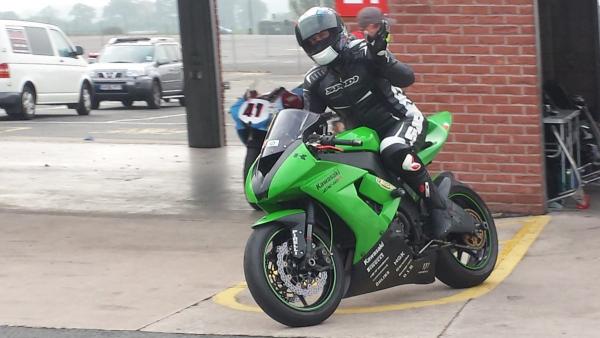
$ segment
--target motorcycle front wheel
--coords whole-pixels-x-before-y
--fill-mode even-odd
[[[315,228],[313,235],[313,249],[315,253],[313,260],[309,261],[295,258],[292,253],[293,242],[291,229],[278,224],[270,224],[254,230],[247,243],[244,258],[244,271],[247,284],[253,298],[266,314],[275,320],[287,326],[296,327],[310,326],[318,324],[325,320],[336,310],[343,296],[344,275],[343,258],[340,252],[330,241],[329,236],[319,229]]]
[[[448,247],[439,251],[436,272],[436,277],[448,286],[455,288],[466,288],[475,286],[484,282],[492,272],[495,266],[498,254],[498,244],[497,233],[493,217],[484,202],[478,194],[470,188],[458,182],[451,187],[449,198],[472,216],[477,226],[474,234],[451,234],[447,240],[462,246],[462,248],[454,247]],[[469,246],[473,249],[465,249]]]

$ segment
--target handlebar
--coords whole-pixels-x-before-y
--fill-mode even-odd
[[[355,146],[361,146],[362,144],[362,140],[358,139],[349,140],[336,138],[330,135],[319,135],[315,141],[316,141],[323,145],[329,145],[334,146],[338,145]]]
[[[361,146],[362,144],[362,140],[356,139],[352,140],[348,140],[340,139],[333,138],[332,143],[332,145],[338,145],[357,146]]]

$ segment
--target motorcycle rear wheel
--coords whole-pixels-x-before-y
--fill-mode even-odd
[[[247,284],[253,298],[266,314],[275,320],[285,325],[293,327],[300,327],[316,325],[327,319],[337,308],[343,296],[344,275],[343,258],[340,252],[335,246],[331,246],[329,236],[319,229],[314,229],[313,240],[317,250],[315,257],[317,264],[326,264],[325,258],[329,256],[331,269],[319,272],[308,266],[304,269],[299,267],[300,261],[291,255],[292,236],[290,229],[278,224],[271,224],[254,230],[247,243],[244,258],[244,271]],[[320,290],[321,291],[314,295],[309,293]],[[297,293],[308,293],[302,296]]]
[[[496,263],[498,252],[498,243],[496,227],[492,216],[485,203],[477,193],[465,185],[458,183],[451,187],[449,198],[472,216],[479,225],[475,234],[451,234],[447,240],[458,244],[478,247],[477,251],[450,247],[438,251],[436,277],[448,286],[455,288],[469,288],[483,283],[492,272]]]

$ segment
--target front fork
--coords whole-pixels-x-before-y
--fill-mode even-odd
[[[316,251],[313,247],[313,231],[316,217],[315,214],[315,202],[309,198],[306,205],[306,224],[296,224],[292,229],[293,253],[294,257],[301,260],[301,268],[306,268],[307,265],[312,268],[327,268],[321,266],[317,267]],[[326,256],[325,260],[328,265],[331,261]]]
[[[313,232],[313,226],[315,223],[315,209],[314,202],[309,199],[306,206],[306,219],[305,224],[298,223],[291,229],[293,246],[292,246],[293,256],[298,259],[306,258],[309,259],[313,258],[312,238]]]

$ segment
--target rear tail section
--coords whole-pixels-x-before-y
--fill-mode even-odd
[[[426,165],[430,164],[441,150],[447,139],[452,122],[451,112],[443,111],[428,117],[428,127],[425,147],[419,151],[418,155],[422,162]]]

